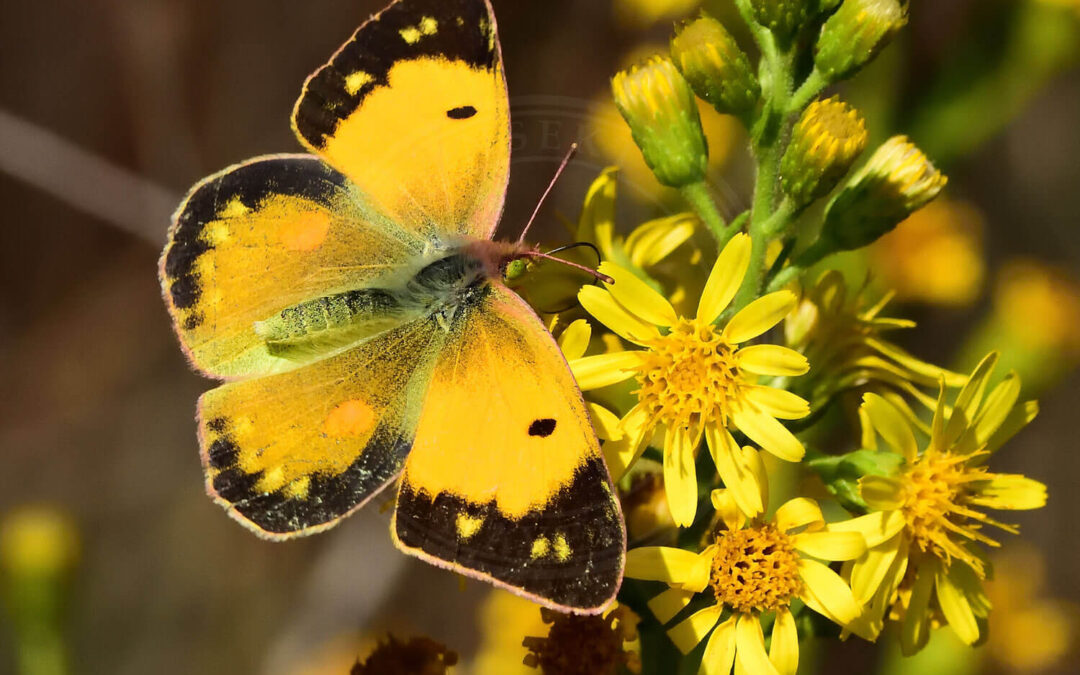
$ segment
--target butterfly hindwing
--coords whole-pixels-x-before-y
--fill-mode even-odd
[[[434,320],[412,322],[385,332],[339,354],[284,373],[225,384],[204,394],[199,400],[199,434],[208,491],[242,523],[263,536],[278,539],[323,530],[363,504],[398,475],[411,443],[418,411],[443,334]]]
[[[493,283],[483,299],[460,311],[434,369],[412,448],[402,473],[395,519],[395,542],[405,551],[425,559],[507,587],[552,607],[593,612],[606,605],[616,592],[622,575],[625,535],[620,509],[582,399],[559,348],[527,304],[503,286]]]
[[[256,333],[255,324],[301,302],[362,287],[378,277],[406,265],[423,250],[422,242],[369,210],[345,177],[317,158],[307,155],[281,155],[258,158],[211,176],[195,186],[177,212],[161,261],[160,276],[164,295],[182,343],[195,366],[209,375],[231,378],[276,372],[298,366],[302,361],[279,358],[268,350],[264,339]]]
[[[366,22],[329,62],[309,78],[294,111],[293,126],[301,142],[351,179],[386,216],[432,241],[454,234],[490,238],[501,212],[509,173],[510,140],[509,107],[494,17],[487,0],[398,0]]]

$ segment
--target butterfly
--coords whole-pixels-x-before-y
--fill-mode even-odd
[[[163,294],[181,343],[194,369],[225,382],[199,398],[197,424],[207,491],[232,517],[266,539],[283,540],[329,529],[397,480],[397,501],[390,531],[397,548],[431,563],[494,583],[557,610],[596,614],[609,604],[621,583],[627,541],[621,511],[582,398],[558,346],[531,308],[500,281],[506,264],[527,254],[522,245],[492,241],[507,191],[510,153],[509,103],[494,14],[488,0],[398,0],[368,20],[306,83],[292,115],[293,130],[310,153],[260,156],[198,182],[176,212],[159,268]]]

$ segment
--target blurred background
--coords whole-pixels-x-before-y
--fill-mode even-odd
[[[397,554],[388,539],[389,503],[370,506],[327,534],[286,544],[262,542],[227,518],[204,494],[193,420],[195,398],[212,384],[190,372],[175,341],[160,295],[155,267],[172,211],[188,187],[203,176],[256,154],[299,151],[288,121],[301,84],[384,0],[48,0],[41,2],[0,1],[0,556],[3,608],[0,620],[0,673],[343,673],[385,633],[431,635],[461,654],[464,672],[511,673],[521,668],[520,636],[544,632],[537,615],[512,598]],[[803,668],[957,673],[1076,672],[1075,634],[1080,594],[1074,519],[1080,511],[1080,455],[1075,427],[1080,388],[1080,74],[1080,3],[1076,0],[911,0],[911,25],[877,61],[841,92],[863,111],[876,139],[907,132],[951,178],[946,195],[849,265],[872,269],[875,282],[898,289],[898,313],[920,321],[902,337],[917,355],[961,370],[990,348],[999,348],[1043,406],[1040,417],[998,457],[997,471],[1020,471],[1049,485],[1048,507],[1016,516],[1024,535],[1007,539],[999,559],[990,642],[972,654],[937,638],[917,665],[857,641],[809,647]],[[705,7],[721,18],[732,14],[731,0],[495,0],[514,116],[514,163],[502,233],[515,236],[570,142],[583,145],[535,230],[545,242],[568,243],[562,220],[576,220],[586,186],[608,164],[621,165],[619,221],[625,232],[645,219],[686,208],[653,181],[610,102],[608,78],[631,60],[664,48],[674,21]],[[711,181],[729,216],[748,207],[752,173],[739,126],[728,118],[703,111],[711,152]]]

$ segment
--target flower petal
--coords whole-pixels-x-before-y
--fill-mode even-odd
[[[1014,436],[1022,429],[1035,419],[1039,411],[1039,405],[1037,401],[1027,401],[1013,408],[1009,415],[996,432],[986,441],[986,449],[988,453],[993,453]]]
[[[730,303],[741,285],[750,262],[751,252],[751,241],[748,235],[739,232],[730,240],[718,257],[710,273],[700,298],[696,318],[707,324],[712,324]]]
[[[929,603],[935,580],[935,575],[931,565],[921,565],[916,573],[916,579],[912,590],[907,609],[904,615],[900,630],[901,653],[906,656],[910,656],[918,652],[925,645],[929,638],[931,617],[929,611]]]
[[[608,290],[618,303],[640,318],[659,326],[672,326],[679,318],[668,300],[630,271],[614,263],[604,261],[599,267],[599,271],[611,277],[615,283],[607,286]]]
[[[689,653],[701,642],[716,625],[719,620],[722,609],[720,605],[712,605],[696,612],[689,617],[672,628],[668,630],[668,634],[672,641],[683,654]]]
[[[802,532],[792,536],[792,542],[796,549],[815,558],[831,561],[840,561],[853,560],[865,553],[867,549],[865,540],[861,533],[855,532],[825,531]]]
[[[616,441],[622,438],[623,434],[620,419],[611,411],[605,407],[590,401],[586,401],[586,407],[589,413],[593,428],[599,439],[606,441]]]
[[[811,529],[817,529],[824,525],[824,518],[818,503],[812,499],[800,497],[789,500],[778,508],[774,517],[777,528],[782,532],[786,533],[796,529],[808,526]]]
[[[732,615],[728,620],[721,623],[717,626],[710,638],[703,656],[699,675],[730,675],[735,657],[736,651],[736,631],[737,615]]]
[[[975,442],[976,447],[983,447],[1008,418],[1019,397],[1021,386],[1020,379],[1014,371],[993,389],[976,420],[974,428]]]
[[[910,462],[915,460],[918,452],[918,448],[914,434],[910,426],[901,414],[893,405],[877,394],[866,393],[862,405],[874,427],[887,443]]]
[[[971,503],[994,509],[1005,510],[1028,510],[1044,507],[1047,500],[1047,487],[1042,483],[1021,475],[1011,474],[994,474],[990,480],[979,484],[975,489],[977,497],[969,499]]]
[[[860,495],[871,508],[879,510],[891,510],[898,509],[904,504],[904,494],[902,482],[888,477],[873,475],[865,475],[859,479],[859,489]]]
[[[760,335],[771,329],[787,316],[796,305],[797,301],[795,294],[790,291],[785,290],[771,293],[755,300],[738,312],[728,323],[723,332],[724,337],[732,344],[738,344]]]
[[[888,579],[888,573],[894,567],[894,563],[902,548],[906,548],[906,543],[902,537],[895,537],[874,548],[870,548],[862,558],[856,561],[852,569],[850,580],[852,591],[858,603],[867,604]]]
[[[889,510],[885,511],[876,511],[866,515],[828,524],[828,530],[835,532],[860,532],[866,541],[867,546],[871,548],[891,539],[905,528],[906,522],[902,512],[898,510]]]
[[[705,431],[707,444],[719,474],[741,512],[747,517],[752,518],[764,511],[765,504],[761,496],[761,489],[756,477],[749,466],[743,461],[737,445],[727,430],[719,428],[716,424],[707,424]]]
[[[740,614],[737,619],[736,630],[736,671],[741,667],[744,672],[759,675],[779,675],[768,656],[765,649],[763,632],[758,618],[752,614]]]
[[[647,425],[649,417],[648,410],[643,406],[637,405],[622,419],[620,426],[623,435],[619,440],[607,441],[602,445],[602,451],[613,481],[618,481],[624,474],[628,468],[634,464],[644,451],[648,435],[651,430]]]
[[[772,641],[769,656],[770,660],[780,675],[795,675],[798,669],[799,649],[798,634],[794,618],[789,609],[777,610],[777,612],[772,634]]]
[[[592,331],[589,322],[584,319],[578,319],[570,324],[559,336],[558,343],[567,361],[571,361],[583,357],[589,345]]]
[[[842,626],[851,622],[860,614],[860,607],[856,601],[849,586],[844,582],[838,574],[824,564],[803,557],[798,563],[799,573],[804,582],[803,592],[799,596],[806,604],[819,613]]]
[[[782,424],[775,419],[761,412],[750,404],[741,404],[734,407],[732,414],[735,425],[755,443],[763,449],[786,461],[796,462],[801,460],[805,453],[805,449],[801,442]]]
[[[663,468],[664,468],[665,490],[673,521],[680,527],[688,527],[693,524],[697,505],[697,481],[693,442],[686,430],[678,428],[668,430],[665,441]]]
[[[647,606],[661,624],[666,624],[670,621],[689,604],[695,593],[681,588],[669,588],[647,602]]]
[[[698,556],[692,552],[672,547],[653,546],[633,548],[627,551],[625,567],[625,576],[636,579],[665,582],[671,584],[681,584],[692,572],[697,562]]]
[[[741,388],[742,394],[747,400],[766,414],[775,418],[790,420],[800,419],[810,414],[810,407],[808,402],[797,395],[784,390],[766,386],[751,385]]]
[[[980,632],[974,613],[965,596],[953,583],[943,565],[938,562],[935,566],[935,586],[939,605],[949,624],[961,641],[968,645],[973,645],[979,638]]]
[[[630,312],[615,300],[610,292],[595,286],[584,286],[578,293],[578,299],[583,308],[612,331],[625,339],[639,344],[645,341],[655,338],[658,334],[655,326],[644,321]]]
[[[797,376],[802,375],[809,371],[810,366],[806,357],[795,350],[777,345],[763,344],[744,347],[737,350],[735,356],[738,366],[744,370],[758,375],[775,376]]]
[[[660,262],[693,236],[697,226],[697,217],[689,213],[682,213],[646,222],[634,229],[627,237],[624,244],[633,264],[639,267],[650,267]]]
[[[998,354],[994,352],[986,356],[973,371],[967,382],[958,394],[953,406],[950,416],[945,428],[945,448],[953,443],[973,424],[990,376],[998,361]]]
[[[743,511],[738,505],[730,489],[714,489],[711,493],[711,503],[727,529],[733,531],[742,529],[746,522],[746,517]]]
[[[584,357],[569,362],[570,368],[581,390],[586,391],[594,390],[624,381],[633,377],[641,362],[641,352],[635,351],[622,351]]]

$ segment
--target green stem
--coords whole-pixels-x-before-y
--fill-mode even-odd
[[[704,181],[681,187],[680,192],[711,232],[716,240],[720,249],[726,244],[739,228],[726,225]]]
[[[806,79],[793,94],[788,102],[787,111],[790,114],[800,113],[829,83],[821,73],[815,68]]]

